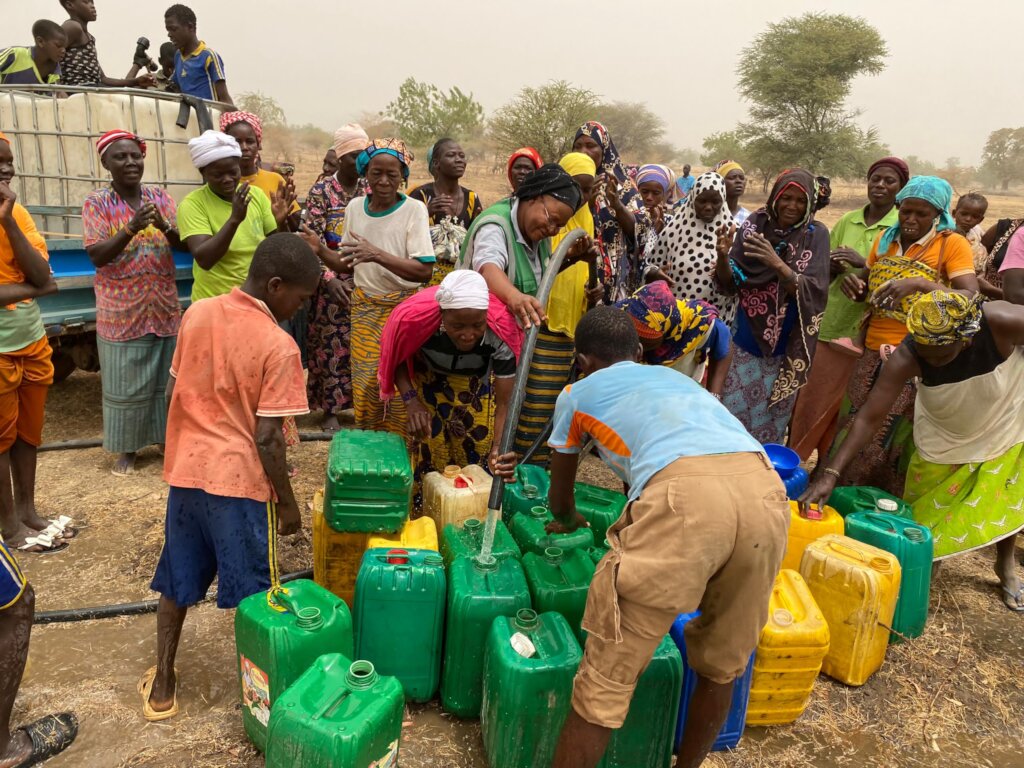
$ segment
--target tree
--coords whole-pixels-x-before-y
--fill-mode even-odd
[[[445,92],[434,85],[408,77],[400,87],[398,98],[387,105],[383,113],[397,125],[399,134],[404,140],[415,146],[426,146],[443,137],[462,139],[468,138],[477,133],[483,124],[484,114],[482,106],[474,100],[472,94],[466,94],[456,86]]]
[[[256,92],[245,92],[235,99],[237,109],[250,112],[258,116],[264,127],[282,126],[286,125],[287,121],[283,110],[275,99],[258,91]]]
[[[596,108],[593,119],[604,124],[621,154],[633,160],[646,161],[656,146],[662,143],[665,130],[664,121],[641,102],[629,102],[617,101],[600,105]]]
[[[883,70],[887,47],[876,29],[863,20],[839,14],[810,13],[773,23],[742,52],[739,69],[739,92],[751,102],[749,122],[742,123],[735,134],[749,151],[757,150],[762,172],[773,174],[787,165],[801,165],[815,173],[846,177],[865,173],[865,149],[879,145],[874,130],[864,131],[854,123],[860,112],[849,110],[845,103],[855,78],[864,74],[876,75]],[[770,163],[761,159],[761,151],[771,152]]]
[[[508,154],[523,146],[531,146],[538,150],[545,161],[554,162],[571,149],[576,130],[586,121],[592,119],[598,104],[597,96],[589,90],[576,87],[561,79],[536,88],[527,87],[522,89],[515,98],[496,112],[490,121],[490,132],[500,151]]]
[[[1024,128],[1003,128],[990,133],[982,153],[983,163],[981,169],[982,173],[991,180],[1000,184],[1003,191],[1008,190],[1010,182],[1024,180]]]

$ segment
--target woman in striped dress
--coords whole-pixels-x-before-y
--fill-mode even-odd
[[[179,246],[174,202],[162,188],[142,184],[146,146],[142,139],[126,131],[110,131],[96,142],[102,166],[112,175],[111,185],[91,192],[82,209],[85,248],[96,269],[97,342],[102,369],[104,448],[118,455],[112,471],[116,476],[133,473],[137,451],[163,442],[166,425],[165,393],[181,315],[172,249]]]
[[[576,181],[559,165],[547,164],[525,178],[512,198],[493,205],[474,221],[464,243],[460,264],[480,272],[487,281],[489,290],[506,304],[523,328],[541,325],[531,361],[524,402],[517,426],[515,449],[520,456],[539,438],[552,414],[557,396],[568,382],[573,354],[573,341],[564,334],[548,330],[546,310],[535,296],[551,254],[549,239],[559,232],[583,203],[582,191]],[[566,267],[591,254],[594,244],[585,237],[573,249],[571,256],[562,263]],[[544,445],[531,458],[536,464],[546,461],[548,453]]]

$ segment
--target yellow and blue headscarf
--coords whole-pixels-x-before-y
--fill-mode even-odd
[[[705,343],[713,328],[719,311],[712,305],[702,301],[678,301],[664,281],[655,281],[641,288],[630,297],[616,303],[616,307],[626,312],[632,320],[639,336],[645,339],[661,339],[662,343],[656,349],[644,352],[644,361],[649,364],[660,365],[669,365],[697,349]]]
[[[923,200],[939,211],[936,227],[936,231],[955,230],[956,224],[950,212],[953,190],[949,183],[943,179],[933,176],[915,176],[909,180],[896,196],[897,205],[910,198]],[[878,254],[886,254],[890,247],[898,238],[901,230],[898,222],[883,233],[878,246]]]
[[[382,154],[390,155],[398,159],[402,167],[403,178],[408,179],[410,172],[410,166],[414,159],[413,153],[401,139],[395,138],[383,138],[372,141],[356,158],[356,170],[359,176],[364,176],[370,161],[374,156]]]
[[[971,298],[957,292],[937,290],[923,295],[914,302],[907,316],[906,325],[915,343],[926,346],[940,346],[968,340],[978,333],[981,326],[983,297],[978,294]]]

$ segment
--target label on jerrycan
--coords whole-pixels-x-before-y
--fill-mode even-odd
[[[370,764],[367,768],[396,768],[398,764],[397,762],[398,756],[399,744],[396,739],[389,744],[388,751],[384,756]]]
[[[252,716],[265,727],[268,725],[270,713],[269,679],[266,673],[242,654],[241,661],[242,700]]]

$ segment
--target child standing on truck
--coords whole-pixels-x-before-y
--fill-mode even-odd
[[[14,85],[23,84],[52,85],[61,81],[60,63],[64,56],[67,43],[66,32],[55,22],[43,19],[33,23],[32,32],[35,45],[31,47],[8,47],[0,52],[0,85]]]
[[[62,525],[41,518],[36,512],[34,494],[37,448],[41,444],[46,396],[54,378],[50,347],[35,298],[55,292],[57,288],[50,271],[46,245],[25,208],[18,204],[10,184],[15,172],[10,141],[0,132],[0,526],[7,544],[27,552],[44,552],[64,548],[72,532],[63,530]]]

